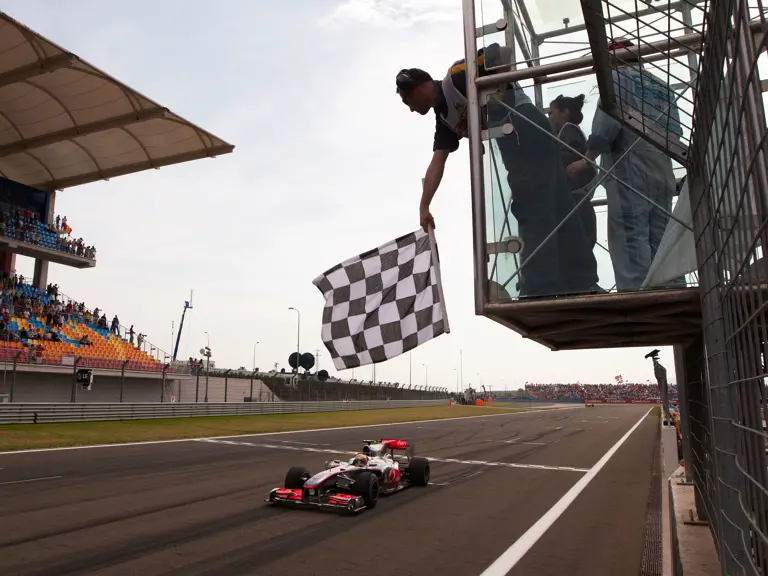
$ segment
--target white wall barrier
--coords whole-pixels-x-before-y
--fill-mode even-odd
[[[234,403],[127,403],[120,404],[106,403],[14,403],[0,404],[0,424],[21,424],[98,421],[135,420],[167,418],[302,413],[378,409],[424,407],[448,405],[448,399],[435,400],[391,400],[315,402],[256,402]]]

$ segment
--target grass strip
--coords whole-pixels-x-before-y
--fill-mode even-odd
[[[114,421],[41,424],[14,424],[0,426],[0,451],[10,451],[27,449],[123,443],[232,435],[292,431],[311,429],[380,424],[498,414],[504,411],[511,413],[524,412],[547,409],[543,407],[509,408],[506,409],[455,405],[447,406],[311,413],[225,416]]]

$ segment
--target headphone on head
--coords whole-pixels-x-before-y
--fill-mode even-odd
[[[397,74],[396,79],[396,83],[397,89],[406,92],[412,87],[414,80],[407,69],[403,69]]]

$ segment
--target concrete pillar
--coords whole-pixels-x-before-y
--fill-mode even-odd
[[[0,252],[0,270],[9,276],[15,268],[16,264],[16,254],[9,252]]]
[[[45,291],[48,284],[48,274],[49,262],[41,259],[35,259],[33,282],[33,286],[38,289]]]
[[[34,287],[44,291],[48,284],[48,274],[49,262],[45,260],[35,259],[33,282]],[[53,222],[55,215],[56,191],[48,191],[47,213],[44,215],[44,222],[49,224]]]

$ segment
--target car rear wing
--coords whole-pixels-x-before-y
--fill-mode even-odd
[[[405,451],[408,457],[412,457],[414,453],[414,444],[404,439],[384,439],[376,440],[364,440],[363,443],[368,446],[375,445],[381,445],[385,451],[389,450],[393,452],[398,451]]]
[[[379,442],[385,446],[393,450],[406,450],[409,448],[409,444],[407,440],[401,439],[383,439]]]

